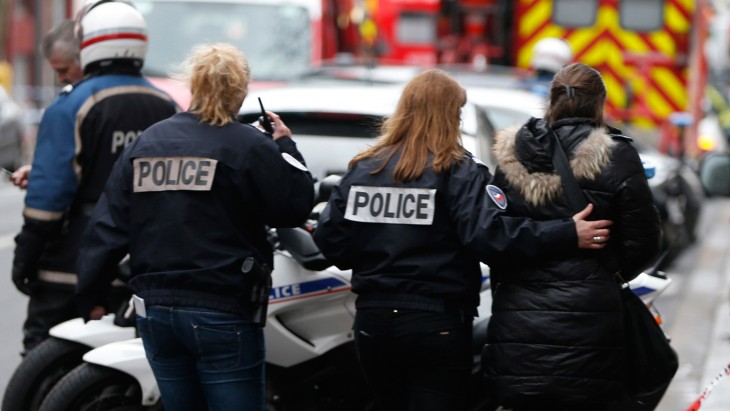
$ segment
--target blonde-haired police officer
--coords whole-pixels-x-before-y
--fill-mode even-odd
[[[79,267],[78,301],[86,318],[98,319],[104,312],[101,299],[108,288],[107,270],[129,251],[132,275],[129,283],[135,293],[137,324],[151,366],[158,383],[165,410],[263,410],[265,401],[264,382],[264,344],[258,309],[268,301],[267,282],[273,262],[273,249],[267,238],[267,227],[293,227],[304,223],[313,206],[313,180],[284,122],[274,113],[268,113],[275,127],[271,135],[235,119],[247,92],[250,73],[244,54],[229,44],[202,45],[193,50],[188,65],[192,101],[190,110],[153,125],[128,147],[114,169],[84,239]]]

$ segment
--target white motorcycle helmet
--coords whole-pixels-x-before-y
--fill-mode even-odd
[[[534,47],[530,65],[536,71],[555,73],[571,62],[573,58],[573,53],[568,42],[559,38],[543,38],[536,43]]]
[[[108,61],[110,63],[117,60],[128,60],[141,67],[144,61],[147,50],[147,28],[145,19],[142,15],[131,3],[124,1],[97,0],[95,1],[87,1],[80,12],[77,21],[77,33],[80,43],[80,62],[85,72],[90,64],[97,62],[103,64]]]

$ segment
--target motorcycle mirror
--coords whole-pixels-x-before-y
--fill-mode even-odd
[[[317,198],[316,203],[327,202],[331,194],[333,188],[338,185],[342,177],[338,175],[329,175],[320,181],[318,189]]]
[[[730,197],[730,153],[707,153],[701,162],[699,172],[702,185],[707,193],[711,196],[721,196]]]

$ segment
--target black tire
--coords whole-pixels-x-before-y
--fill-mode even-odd
[[[108,368],[87,363],[83,363],[73,370],[54,386],[41,405],[39,411],[126,411],[161,410],[161,404],[149,408],[141,406],[141,388],[134,378],[121,372]]]
[[[82,363],[82,356],[92,348],[85,345],[53,337],[49,337],[28,353],[15,370],[6,388],[2,403],[2,411],[37,411],[43,399],[57,382],[65,375],[77,366]]]

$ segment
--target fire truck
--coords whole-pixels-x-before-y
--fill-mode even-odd
[[[571,44],[576,60],[592,66],[601,72],[607,87],[607,114],[612,117],[641,127],[661,130],[660,148],[678,155],[686,148],[690,155],[696,155],[696,144],[681,144],[680,137],[692,142],[696,140],[696,124],[688,124],[688,119],[700,119],[702,115],[701,102],[707,80],[707,65],[704,50],[709,18],[709,4],[702,0],[656,0],[638,1],[622,0],[580,1],[518,1],[515,13],[515,64],[523,67],[529,65],[530,49],[542,37],[561,37]]]
[[[375,56],[378,62],[428,65],[458,63],[468,63],[477,68],[503,64],[528,70],[534,44],[541,39],[548,37],[562,38],[570,44],[575,60],[588,64],[602,72],[608,90],[607,115],[616,120],[659,135],[659,147],[665,151],[697,155],[696,128],[688,119],[700,119],[702,115],[701,101],[707,80],[707,65],[704,48],[711,11],[709,0],[398,0],[340,0],[340,9],[350,6],[360,28],[359,47],[363,55]]]

